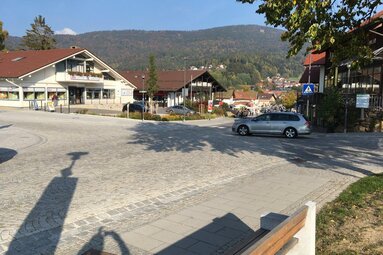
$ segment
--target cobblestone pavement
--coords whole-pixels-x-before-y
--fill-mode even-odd
[[[314,200],[320,206],[336,197],[339,192],[352,182],[365,175],[382,171],[383,134],[317,134],[292,140],[279,137],[251,136],[241,137],[230,133],[232,119],[169,123],[145,122],[107,117],[0,109],[0,254],[80,254],[92,247],[119,254],[218,254],[231,245],[239,241],[258,227],[260,214],[269,211],[282,212],[288,214],[307,201]],[[217,228],[214,219],[224,222],[235,222],[235,226]]]

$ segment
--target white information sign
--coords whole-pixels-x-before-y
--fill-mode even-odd
[[[356,108],[369,108],[369,103],[370,95],[368,94],[357,94],[356,101]]]

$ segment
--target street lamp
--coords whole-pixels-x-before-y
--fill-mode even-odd
[[[185,107],[186,91],[185,91],[186,75],[186,63],[187,57],[185,57],[183,58],[184,62],[184,73],[183,77],[184,75],[183,80],[183,104],[184,108],[183,121],[185,121],[185,116],[186,112]]]
[[[349,62],[347,65],[348,70],[347,85],[347,89],[345,101],[345,109],[344,126],[344,133],[347,133],[347,129],[348,113],[348,106],[350,86],[350,73],[351,65]]]
[[[142,78],[142,100],[143,104],[142,109],[142,121],[144,121],[145,105],[145,76],[143,73]]]

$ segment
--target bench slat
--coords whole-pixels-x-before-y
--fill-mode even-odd
[[[248,255],[273,255],[279,251],[304,225],[308,210],[308,206],[303,206],[297,211],[292,215],[276,227],[260,240],[256,243],[247,249],[241,254]]]

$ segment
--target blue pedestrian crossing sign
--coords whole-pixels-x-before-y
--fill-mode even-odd
[[[314,84],[303,84],[302,91],[302,95],[310,95],[314,94]]]

